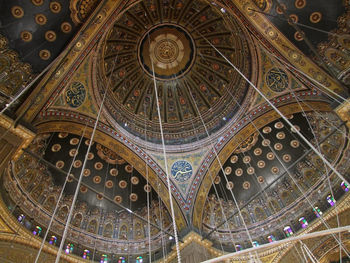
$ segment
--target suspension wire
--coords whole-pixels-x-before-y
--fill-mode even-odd
[[[102,111],[104,103],[107,93],[111,79],[112,78],[110,77],[106,87],[100,107],[95,123],[94,127],[86,154],[84,160],[83,164],[79,178],[76,190],[75,191],[72,203],[66,223],[63,234],[62,239],[59,250],[56,257],[55,263],[58,263],[61,256],[61,254],[64,242],[66,238],[67,232],[71,219],[75,204],[77,197],[79,193],[79,189],[82,181],[84,171],[88,159],[88,155],[90,151],[97,128]],[[113,73],[118,55],[114,60],[111,77],[113,74]]]
[[[347,99],[343,97],[339,94],[335,92],[318,81],[305,73],[294,66],[289,62],[284,60],[276,55],[265,49],[270,55],[274,57],[282,63],[285,63],[288,68],[292,68],[295,71],[301,74],[308,79],[314,83],[313,87],[328,96],[333,99],[340,104],[343,102],[341,102],[331,95],[325,92],[326,91],[332,94],[340,99],[344,101],[347,101]],[[261,43],[256,34],[252,33],[251,34],[258,42],[262,44],[261,47],[263,47],[265,43]],[[243,35],[236,32],[235,33],[231,32],[231,34],[233,34],[241,38],[242,39],[246,39]],[[322,87],[324,89],[320,89],[318,86]],[[317,85],[314,84],[316,83]]]
[[[308,263],[306,262],[308,262],[305,257],[304,255],[304,258],[302,257],[298,249],[297,242],[293,242],[293,248],[295,249],[300,260],[300,262]]]
[[[214,177],[211,175],[210,175],[212,179],[211,182],[215,192],[221,211],[223,217],[226,222],[228,222],[228,220],[224,211],[221,199],[220,198],[217,193],[217,190],[214,183],[216,176]],[[230,227],[228,227],[229,234],[231,238],[231,240],[234,246],[235,251],[237,251],[236,245]],[[213,211],[213,207],[208,199],[209,197],[209,193],[206,198],[206,200],[208,203],[211,211]],[[218,239],[223,253],[225,252],[222,245],[221,239],[220,238]],[[195,131],[195,127],[193,122],[193,118],[191,118],[191,122],[194,133]],[[209,257],[208,252],[209,251],[205,250],[207,260]],[[199,138],[197,133],[195,133],[195,135],[198,142],[199,140]],[[202,237],[202,229],[199,230],[201,235]]]
[[[321,152],[320,145],[319,141],[311,124],[305,111],[300,103],[298,96],[296,96],[296,95],[292,88],[290,87],[289,89],[291,93],[292,93],[296,100],[303,113],[304,114],[307,121],[309,127],[315,139],[316,143],[316,147],[318,148],[319,152]],[[334,197],[334,195],[332,187],[329,176],[329,172],[328,168],[324,162],[323,161],[323,165],[324,167],[326,172],[324,175],[327,179],[328,186],[330,190],[332,197]],[[335,202],[335,207],[337,224],[338,228],[340,226],[339,215],[339,210],[336,203]],[[341,236],[340,232],[339,235],[339,242],[342,243]],[[270,58],[273,64],[275,64],[273,59]],[[281,73],[280,69],[281,68],[277,67],[279,72]],[[342,259],[340,257],[340,263],[342,263]],[[316,211],[315,209],[316,213],[319,213]],[[340,248],[340,252],[341,254],[341,250]],[[279,65],[282,66],[283,68],[283,65]],[[320,171],[321,173],[323,172],[321,171]]]
[[[151,263],[152,258],[151,247],[151,237],[150,218],[150,199],[149,194],[150,196],[150,191],[147,190],[151,187],[149,183],[149,173],[147,161],[145,161],[146,169],[146,177],[147,185],[148,187],[146,192],[147,194],[147,218],[148,224],[147,222],[148,236],[148,241],[149,259],[149,263]],[[144,107],[145,125],[145,141],[147,145],[147,131],[146,110],[146,106],[144,103]],[[160,233],[163,235],[163,232]]]
[[[57,202],[51,217],[50,220],[50,221],[43,239],[42,240],[41,245],[36,257],[35,262],[36,263],[38,262],[39,258],[43,248],[48,235],[54,220],[56,214],[60,204],[60,202],[63,196],[66,185],[70,176],[71,172],[73,168],[73,165],[75,161],[77,156],[87,128],[87,123],[83,131],[81,138],[77,147],[76,153],[75,153],[73,158],[69,169],[66,175],[66,177],[59,196],[57,200]]]
[[[257,90],[260,95],[272,106],[287,123],[291,126],[292,130],[298,133],[300,137],[304,138],[306,143],[312,146],[313,150],[316,148],[310,143],[305,139],[298,130],[293,128],[294,127],[284,115],[266,98],[264,94],[257,89],[254,84],[249,81],[228,59],[216,48],[199,32],[206,41],[232,66],[233,66],[236,71],[252,86]],[[285,166],[282,161],[271,146],[269,144],[269,147],[277,158],[294,183],[298,188],[300,192],[304,195],[304,197],[309,203],[314,210],[314,207],[310,201],[300,188],[295,179],[291,176],[290,172]],[[252,121],[250,116],[248,116],[249,119],[251,123],[260,134],[264,139],[264,137],[261,133],[257,128],[253,121]],[[328,224],[324,221],[323,217],[321,216],[320,218],[327,228],[329,228]],[[342,246],[338,239],[333,235],[333,236],[340,246]],[[231,95],[238,105],[241,107],[241,106],[237,101],[232,94]],[[326,159],[321,155],[320,157],[323,159]],[[349,256],[349,254],[344,250],[347,255]],[[347,182],[346,179],[345,182]]]
[[[277,19],[281,21],[283,21],[297,25],[303,27],[316,31],[327,34],[328,35],[337,36],[335,37],[339,37],[342,35],[328,31],[327,31],[310,26],[297,22],[296,22],[291,19],[287,20],[288,19],[284,19],[276,15],[271,14],[263,11],[257,10],[250,8],[248,8],[246,9],[257,13],[265,14],[264,15],[272,17]]]
[[[297,133],[300,137],[309,147],[313,149],[313,150],[327,165],[336,175],[346,183],[349,185],[349,183],[322,155],[301,133],[298,129],[295,129],[293,125],[282,113],[261,91],[240,71],[237,67],[218,50],[212,43],[199,32],[199,33],[209,44],[211,46],[239,73],[257,92],[271,107],[273,109],[274,109],[291,128],[291,129]]]
[[[167,182],[171,212],[172,219],[173,223],[174,232],[176,248],[177,255],[177,259],[178,263],[181,263],[181,258],[179,244],[177,231],[175,214],[174,209],[172,197],[172,193],[169,174],[168,169],[167,155],[166,152],[165,143],[162,124],[160,108],[159,104],[159,100],[157,86],[154,69],[154,64],[153,59],[154,58],[150,57],[152,65],[153,80],[156,99],[157,110],[158,114],[160,130],[161,134],[162,145],[164,158],[165,167],[165,171],[167,178]],[[148,39],[150,43],[149,33],[148,34]]]
[[[317,263],[315,262],[319,263],[318,259],[314,256],[310,249],[307,247],[305,243],[304,243],[300,240],[299,240],[301,247],[303,247],[306,253],[309,257],[313,263]]]
[[[236,207],[237,207],[239,214],[240,217],[242,221],[248,237],[250,241],[252,246],[253,246],[253,241],[243,217],[237,201],[235,196],[233,193],[232,189],[229,189]],[[204,128],[209,139],[210,137],[210,135],[202,116],[200,112],[197,104],[190,89],[189,89],[187,85],[188,91],[194,103],[196,109],[198,113]],[[223,175],[227,184],[229,183],[228,179],[226,175],[221,162],[218,156],[218,154],[213,143],[211,143],[211,147],[213,152],[214,152],[216,159],[218,162]],[[256,253],[257,259],[259,262],[259,257]]]
[[[282,161],[280,157],[278,156],[276,152],[272,147],[271,145],[267,145],[276,157],[286,172],[293,182],[297,187],[300,192],[307,201],[312,208],[312,209],[316,210],[314,206],[311,202],[307,196],[302,190],[302,189],[298,184],[292,175],[291,175],[289,170]],[[249,115],[247,116],[250,122],[255,128],[263,139],[265,140],[265,136],[261,133]],[[332,235],[333,237],[342,248],[349,258],[350,258],[349,254],[346,249],[346,248],[343,247],[341,242],[339,242],[339,241],[333,233]],[[322,215],[320,215],[320,218],[322,222],[326,227],[327,229],[331,229],[330,228],[327,222],[324,220]],[[229,91],[228,91],[235,101],[236,101],[237,105],[241,106],[237,101],[232,95]]]

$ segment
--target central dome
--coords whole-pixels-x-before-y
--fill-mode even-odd
[[[240,117],[249,103],[249,86],[221,55],[213,49],[212,44],[239,68],[242,73],[253,81],[256,77],[251,68],[255,58],[251,54],[251,48],[247,41],[249,37],[244,28],[234,16],[229,19],[217,7],[200,0],[192,1],[175,1],[172,6],[166,1],[160,1],[155,4],[148,1],[140,1],[130,7],[116,20],[101,43],[101,53],[97,60],[95,85],[99,88],[94,89],[96,100],[101,102],[101,96],[107,88],[108,95],[104,104],[104,111],[111,126],[116,127],[139,145],[147,145],[149,149],[157,149],[161,139],[157,103],[160,108],[165,141],[170,151],[173,146],[175,152],[179,143],[189,149],[199,140],[201,145],[209,143],[207,129],[212,139],[219,138],[223,127],[230,125]],[[155,92],[155,85],[158,90],[158,101]]]
[[[156,26],[149,31],[145,33],[138,51],[139,60],[142,67],[146,73],[153,77],[153,72],[152,68],[154,68],[154,74],[157,79],[162,80],[166,80],[175,79],[181,77],[188,72],[194,60],[194,44],[192,38],[189,33],[185,31],[185,29],[177,25],[169,24],[162,24]]]

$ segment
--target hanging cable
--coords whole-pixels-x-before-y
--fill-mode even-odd
[[[149,263],[151,263],[152,258],[151,247],[151,237],[150,218],[150,200],[149,196],[150,194],[150,190],[149,192],[147,188],[146,194],[147,192],[147,218],[148,224],[147,222],[148,236],[148,241],[149,259]],[[145,125],[145,140],[147,144],[147,130],[146,111],[146,107],[144,103],[144,107]],[[149,180],[148,166],[147,161],[145,161],[146,169],[146,175],[147,187],[150,187]]]
[[[169,197],[170,206],[171,210],[171,214],[173,222],[174,233],[175,239],[176,248],[177,256],[177,262],[181,263],[181,259],[179,245],[177,232],[176,221],[173,203],[172,196],[170,180],[169,171],[168,173],[167,157],[164,138],[160,109],[159,104],[158,92],[157,87],[154,69],[153,57],[150,57],[152,65],[153,80],[155,93],[157,109],[159,121],[161,136],[162,144],[164,159],[165,167],[165,171],[167,178],[167,182]],[[149,36],[148,34],[148,38],[149,40]]]
[[[233,193],[232,189],[229,189],[236,207],[237,207],[239,215],[242,221],[246,232],[252,246],[254,246],[253,243],[253,241],[246,224],[242,214],[235,196]],[[190,89],[189,90],[188,85],[186,85],[188,89],[188,91],[194,103],[196,110],[198,113],[208,138],[210,138],[210,135],[202,116],[200,112],[197,104]],[[222,173],[225,179],[227,185],[229,182],[224,170],[222,164],[220,160],[214,144],[212,143],[211,142],[211,147],[216,159],[217,160],[220,167]],[[257,260],[259,260],[259,256],[257,254]]]
[[[84,171],[88,159],[88,155],[90,151],[97,128],[102,111],[104,103],[107,93],[111,79],[112,78],[110,77],[106,87],[105,90],[103,97],[95,123],[94,127],[86,154],[84,160],[83,164],[79,178],[76,190],[75,191],[73,199],[68,216],[64,230],[59,250],[56,258],[55,263],[58,263],[60,259],[62,250],[66,237],[70,223],[75,204],[79,191],[79,190],[83,176]],[[113,66],[111,76],[113,75],[114,67],[115,67],[118,56],[116,56]]]
[[[309,147],[313,149],[313,150],[327,165],[336,175],[346,183],[349,185],[349,183],[322,155],[301,133],[301,132],[294,128],[293,124],[289,121],[275,105],[257,88],[240,70],[228,59],[206,38],[199,32],[198,32],[202,37],[202,38],[206,40],[211,47],[215,49],[216,53],[217,52],[238,72],[257,92],[271,107],[273,109],[277,112],[285,122],[289,125],[291,129],[297,133],[300,137]]]
[[[38,261],[43,248],[49,232],[53,223],[53,222],[62,198],[64,193],[65,188],[71,173],[72,169],[73,169],[73,165],[75,161],[77,156],[86,131],[87,125],[86,125],[84,129],[80,140],[76,151],[72,161],[69,169],[66,175],[66,177],[59,196],[57,200],[57,202],[51,217],[50,220],[50,221],[43,239],[42,240],[41,245],[37,254],[35,261],[35,263],[39,262]]]

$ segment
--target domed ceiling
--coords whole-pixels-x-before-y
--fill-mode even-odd
[[[290,225],[295,232],[301,228],[298,218],[303,216],[309,221],[316,218],[305,196],[316,206],[325,211],[329,206],[325,197],[330,194],[330,189],[325,176],[328,172],[319,156],[310,149],[288,126],[284,120],[279,119],[265,126],[246,139],[229,157],[223,165],[225,176],[221,170],[213,181],[204,210],[203,221],[203,230],[218,242],[222,243],[230,249],[233,240],[243,247],[251,246],[241,218],[233,200],[233,195],[241,209],[244,221],[248,228],[253,239],[257,240],[260,244],[268,242],[267,236],[272,235],[279,239],[283,239],[284,235],[282,231],[284,226]],[[349,154],[349,145],[346,137],[347,133],[340,120],[335,114],[327,113],[319,114],[309,113],[305,114],[300,113],[289,116],[289,119],[304,136],[313,143],[320,146],[320,150],[324,156],[343,172],[349,169],[349,164],[343,161],[342,153]],[[344,194],[339,178],[331,177],[332,190],[336,199]]]
[[[105,106],[110,121],[134,135],[149,142],[160,143],[160,136],[156,97],[153,76],[156,83],[165,139],[167,144],[185,144],[207,137],[201,117],[207,127],[209,134],[215,133],[228,123],[236,119],[244,109],[248,95],[248,86],[231,67],[210,45],[207,40],[214,45],[237,66],[249,79],[253,75],[251,68],[253,62],[250,49],[246,40],[236,36],[246,34],[237,22],[226,22],[220,10],[204,1],[142,1],[127,10],[121,18],[115,22],[105,38],[99,60],[97,83],[99,92],[96,96],[100,97],[108,85],[108,94]],[[242,109],[238,107],[236,101],[243,105]]]
[[[111,254],[126,253],[124,252],[141,254],[146,252],[149,247],[145,245],[148,240],[147,206],[149,209],[152,250],[156,250],[162,246],[162,239],[166,236],[166,243],[170,242],[167,233],[171,233],[171,218],[164,204],[157,194],[143,176],[132,166],[111,150],[98,143],[93,143],[83,175],[82,181],[72,217],[70,233],[67,237],[73,242],[77,242],[81,248],[93,248],[98,241],[98,250]],[[53,211],[57,203],[64,184],[67,172],[71,170],[66,186],[63,190],[63,196],[59,203],[54,225],[50,228],[50,233],[60,236],[67,218],[89,143],[88,139],[73,134],[57,133],[39,134],[29,148],[30,153],[25,153],[13,164],[11,176],[4,179],[4,185],[10,196],[4,198],[9,198],[18,204],[18,214],[23,213],[29,218],[34,218],[32,224],[36,223],[46,228]],[[40,157],[44,159],[44,162],[39,162]],[[33,153],[39,157],[35,157]]]

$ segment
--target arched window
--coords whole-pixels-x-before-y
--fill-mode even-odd
[[[38,236],[41,234],[42,230],[43,229],[39,226],[36,226],[33,232],[33,235]]]
[[[19,215],[17,219],[19,223],[23,224],[24,218],[25,220],[25,215],[21,214],[22,215]]]
[[[101,258],[100,263],[108,263],[108,256],[105,254],[103,254]]]
[[[85,259],[90,259],[90,254],[91,252],[87,249],[85,249],[83,253],[83,254],[82,258]]]
[[[292,234],[293,236],[293,232],[290,226],[286,226],[284,229],[284,231],[287,237],[291,236]]]
[[[68,254],[72,253],[74,249],[74,245],[70,243],[68,244],[67,245],[65,251],[66,254]]]
[[[53,245],[55,245],[57,241],[57,237],[55,236],[51,236],[49,243]]]
[[[136,263],[143,263],[143,257],[142,256],[138,256],[136,259]]]

